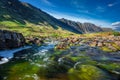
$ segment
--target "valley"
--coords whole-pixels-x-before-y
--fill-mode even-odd
[[[115,29],[109,28],[104,28],[90,22],[84,22],[84,23],[76,21],[70,20],[64,18],[58,19],[49,14],[41,9],[34,6],[28,3],[17,0],[0,0],[0,80],[120,80],[120,32],[116,31]]]

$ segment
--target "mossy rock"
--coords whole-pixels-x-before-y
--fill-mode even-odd
[[[73,68],[68,71],[69,77],[70,80],[110,80],[107,78],[109,78],[103,71],[96,67],[91,65],[82,65],[77,69],[75,69]]]
[[[118,50],[120,50],[120,46],[118,44],[112,43],[112,47],[113,46]]]
[[[44,78],[49,79],[50,78],[54,78],[58,77],[58,75],[62,74],[66,74],[68,70],[68,67],[67,66],[62,64],[62,65],[55,62],[53,62],[48,64],[44,67],[40,67],[38,73],[37,73],[40,78]]]
[[[114,71],[120,73],[120,63],[116,63],[110,62],[111,63],[106,63],[98,64],[98,66],[102,68],[108,70],[106,71],[113,72]]]
[[[13,64],[15,65],[11,66],[8,72],[7,80],[20,80],[18,79],[27,80],[34,80],[32,76],[32,75],[37,73],[39,69],[39,67],[34,65],[30,65],[30,63],[26,62],[22,62],[24,63]],[[31,75],[28,77],[26,77],[26,75]]]
[[[106,46],[102,46],[104,47],[100,48],[104,51],[108,52],[112,52],[113,51]]]

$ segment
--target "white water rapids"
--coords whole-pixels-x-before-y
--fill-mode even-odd
[[[25,49],[28,49],[32,47],[30,46],[25,46],[23,47],[22,47],[14,49],[8,50],[4,50],[0,51],[0,56],[3,57],[0,61],[0,64],[3,64],[9,61],[9,59],[13,58],[14,54],[15,53],[21,51]]]
[[[32,46],[24,46],[19,48],[8,50],[4,50],[0,51],[0,56],[3,57],[0,61],[0,64],[3,64],[9,61],[9,59],[13,58],[14,57],[14,53],[27,49],[32,48]],[[45,55],[45,53],[50,49],[55,47],[53,46],[59,42],[55,41],[50,41],[52,42],[47,42],[45,43],[46,45],[41,46],[38,48],[39,52],[35,54],[34,55],[34,56],[38,55],[42,55],[40,56]]]

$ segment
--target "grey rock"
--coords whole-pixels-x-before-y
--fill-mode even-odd
[[[21,33],[18,33],[5,30],[0,30],[0,50],[4,49],[8,49],[20,47],[24,45],[25,45],[25,39]]]

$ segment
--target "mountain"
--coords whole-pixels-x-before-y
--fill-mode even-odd
[[[118,25],[117,28],[116,26],[114,30],[119,31],[120,31],[120,27]]]
[[[94,24],[90,23],[82,23],[69,20],[62,18],[63,19],[58,19],[68,25],[73,27],[79,31],[83,33],[89,33],[98,32],[102,32],[103,31],[102,28],[99,27]]]
[[[73,27],[70,26],[62,22],[48,14],[37,8],[27,3],[18,1],[19,0],[0,0],[0,22],[7,21],[7,22],[10,21],[15,22],[17,24],[23,25],[27,25],[28,23],[33,24],[39,26],[50,26],[54,28],[54,29],[58,29],[59,27],[63,29],[64,30],[66,30],[77,33],[82,33],[80,32]]]
[[[20,2],[19,0],[0,0],[0,29],[6,29],[20,32],[25,34],[25,36],[28,35],[34,35],[31,33],[35,32],[34,34],[36,35],[36,31],[39,36],[40,31],[42,35],[42,33],[47,33],[48,30],[48,34],[54,35],[55,36],[53,32],[56,32],[57,35],[60,35],[58,34],[63,33],[63,35],[68,33],[68,31],[70,32],[79,33],[88,33],[99,32],[104,31],[101,28],[91,23],[83,23],[72,21],[65,19],[64,18],[59,20],[60,19],[57,19],[43,11],[29,4],[24,2]],[[57,31],[52,31],[55,30],[60,30],[58,29],[63,29],[57,33]],[[51,27],[54,29],[49,29],[47,28]],[[41,27],[46,27],[43,29],[41,29]],[[61,32],[65,30],[67,32]],[[71,34],[73,33],[69,33]],[[9,27],[6,27],[7,26]]]
[[[103,28],[101,29],[105,32],[110,32],[115,31],[111,28]]]

